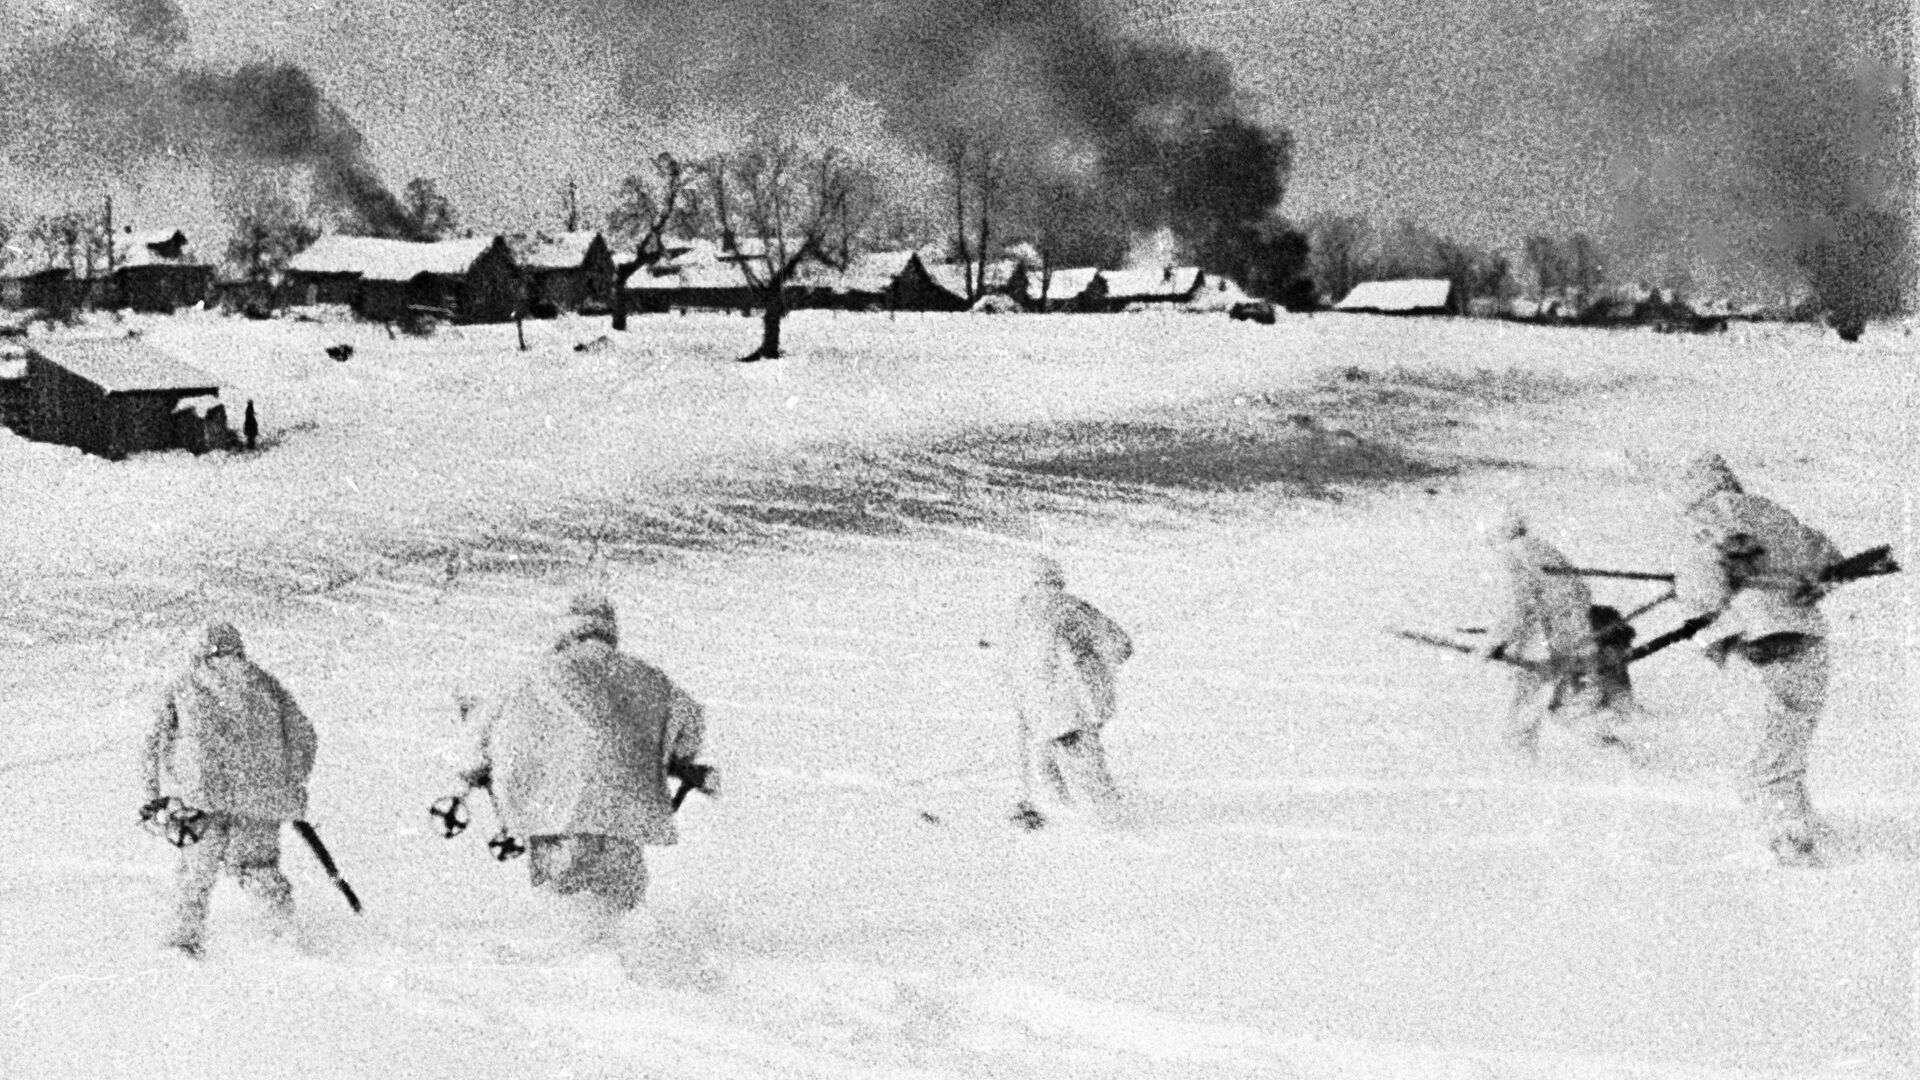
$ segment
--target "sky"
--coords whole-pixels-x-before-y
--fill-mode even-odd
[[[569,180],[589,221],[602,219],[618,181],[663,149],[702,150],[755,102],[784,110],[817,102],[836,80],[853,88],[845,123],[862,131],[911,129],[942,102],[932,84],[964,73],[1006,91],[1013,113],[1059,106],[1024,75],[1039,37],[1070,50],[1121,36],[1215,49],[1230,65],[1242,111],[1295,137],[1294,171],[1281,211],[1297,220],[1319,211],[1361,212],[1384,224],[1405,217],[1474,245],[1515,252],[1526,234],[1590,231],[1641,277],[1744,281],[1780,279],[1784,252],[1810,228],[1869,234],[1886,223],[1849,217],[1858,206],[1893,213],[1898,231],[1912,229],[1914,15],[1897,0],[1802,5],[1798,0],[1745,0],[1737,21],[1715,0],[1291,0],[1064,0],[1040,8],[998,0],[719,0],[698,6],[634,0],[249,0],[4,0],[5,20],[16,41],[95,17],[147,34],[162,23],[169,64],[223,72],[253,60],[298,64],[364,136],[366,162],[396,191],[412,176],[433,177],[475,228],[509,230],[558,225]],[[219,183],[160,159],[130,174],[92,177],[93,186],[112,189],[137,227],[161,227],[219,201]],[[20,168],[17,154],[6,182],[16,201],[45,201],[53,184]],[[1062,22],[1093,28],[1088,41],[1059,33]]]

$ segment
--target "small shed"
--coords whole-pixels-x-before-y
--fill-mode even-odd
[[[1365,282],[1357,285],[1333,309],[1339,311],[1408,315],[1443,315],[1459,313],[1452,284],[1448,279],[1405,279],[1401,280]]]
[[[175,407],[184,399],[218,395],[219,384],[213,376],[178,360],[143,341],[122,338],[35,341],[27,350],[31,436],[36,440],[74,446],[99,456],[117,460],[131,453],[183,448]]]
[[[168,313],[206,301],[211,293],[215,274],[214,268],[197,260],[190,249],[185,233],[176,229],[156,232],[128,233],[115,239],[115,259],[112,280],[112,303],[138,311]]]
[[[574,231],[555,234],[537,233],[529,237],[519,237],[510,245],[524,280],[529,313],[543,317],[565,312],[603,314],[610,310],[616,272],[610,247],[601,232]]]

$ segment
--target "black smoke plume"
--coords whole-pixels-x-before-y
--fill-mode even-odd
[[[1126,34],[1112,5],[1082,0],[828,0],[799,5],[777,0],[716,0],[700,5],[571,0],[563,7],[583,39],[612,40],[634,59],[624,81],[626,96],[643,115],[716,106],[784,114],[801,123],[824,87],[843,86],[881,107],[897,140],[938,162],[958,138],[987,146],[999,158],[1005,194],[1001,235],[1047,233],[1063,262],[1118,263],[1135,237],[1170,227],[1192,254],[1231,253],[1280,202],[1291,165],[1292,143],[1287,133],[1264,127],[1242,112],[1229,63],[1217,52]]]
[[[239,179],[264,166],[309,169],[316,202],[357,232],[412,238],[406,215],[365,158],[363,138],[342,109],[330,102],[304,71],[290,64],[254,63],[227,74],[182,64],[178,52],[187,40],[187,20],[170,0],[111,0],[89,6],[84,15],[60,30],[0,46],[0,99],[19,105],[0,113],[0,152],[56,181],[78,182],[137,177],[160,162],[187,162]]]

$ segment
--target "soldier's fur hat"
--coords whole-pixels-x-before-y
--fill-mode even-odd
[[[1050,556],[1039,555],[1034,557],[1030,564],[1030,572],[1032,583],[1039,585],[1046,585],[1064,589],[1065,583],[1064,571],[1060,563]]]
[[[600,640],[614,646],[618,646],[618,628],[615,610],[610,600],[603,594],[595,592],[583,592],[574,596],[569,603],[559,642],[563,647],[577,641]]]
[[[1714,495],[1725,493],[1740,494],[1743,489],[1725,459],[1717,452],[1707,451],[1696,455],[1687,462],[1677,486],[1677,493],[1682,512],[1689,512]]]
[[[230,622],[216,621],[207,625],[192,650],[193,658],[198,660],[224,656],[245,658],[244,644],[240,632]]]

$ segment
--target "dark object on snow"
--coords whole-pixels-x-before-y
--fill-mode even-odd
[[[330,879],[340,891],[355,914],[362,913],[362,905],[351,886],[342,878],[331,856],[311,824],[303,820],[294,820],[291,825],[307,844]]]
[[[677,811],[693,791],[698,790],[712,797],[717,797],[718,782],[713,767],[695,762],[673,761],[668,764],[667,774],[680,782],[672,800],[672,808]]]
[[[1611,578],[1630,580],[1658,581],[1672,584],[1675,575],[1667,573],[1607,570],[1575,567],[1550,566],[1542,568],[1548,575]]]
[[[259,427],[253,401],[248,399],[245,406],[243,424],[243,435],[246,447],[250,451],[257,449]]]
[[[1009,820],[1029,831],[1037,830],[1045,825],[1046,820],[1039,810],[1029,802],[1021,801]]]
[[[612,350],[615,345],[609,336],[603,335],[589,342],[577,343],[572,350],[581,353],[600,353]]]
[[[1229,310],[1229,318],[1236,321],[1251,321],[1264,325],[1273,325],[1276,321],[1276,310],[1272,303],[1261,300],[1251,300],[1234,303]]]
[[[354,347],[349,344],[339,344],[325,348],[325,354],[337,362],[346,362],[354,353]]]
[[[140,820],[143,828],[178,848],[185,848],[201,840],[206,816],[202,810],[188,806],[176,796],[166,796],[150,801],[141,807]]]

